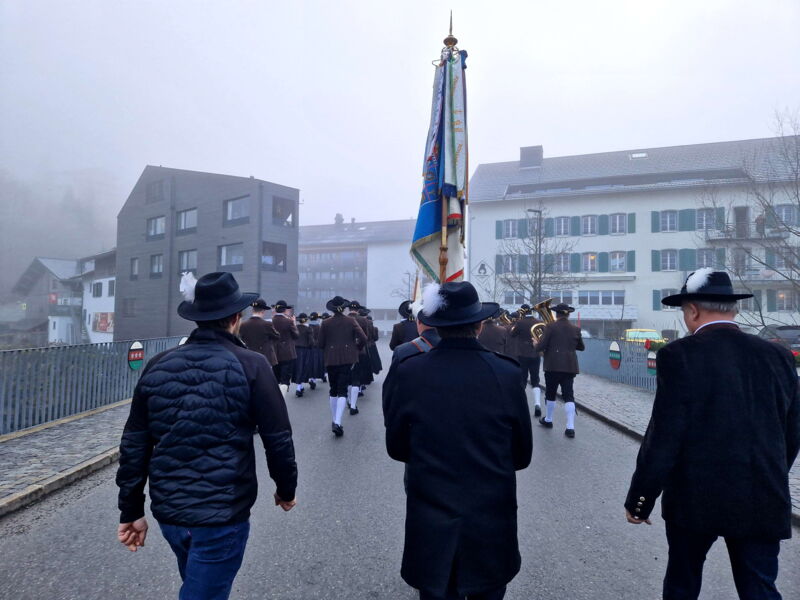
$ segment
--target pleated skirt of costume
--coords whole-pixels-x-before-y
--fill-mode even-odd
[[[376,375],[382,371],[382,362],[377,347],[374,343],[368,344],[368,352],[370,360],[371,372]]]
[[[359,353],[359,361],[353,366],[354,376],[354,384],[356,383],[360,385],[368,385],[374,381],[374,377],[372,371],[370,358],[368,352]]]
[[[295,362],[295,366],[292,378],[292,383],[304,383],[308,382],[310,378],[314,377],[313,372],[313,349],[306,347],[297,347],[296,350],[297,358]]]

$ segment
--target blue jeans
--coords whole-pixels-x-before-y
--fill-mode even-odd
[[[700,534],[666,522],[666,531],[669,548],[669,558],[663,585],[663,600],[696,600],[701,590],[703,566],[708,552],[717,539],[716,535]],[[778,557],[780,546],[779,540],[771,541],[731,538],[725,538],[736,588],[740,598],[746,600],[781,600],[781,596],[775,585],[778,572]]]
[[[180,575],[183,581],[179,595],[179,600],[226,600],[229,596],[234,579],[241,565],[249,533],[250,523],[246,521],[238,524],[213,527],[184,527],[159,523],[163,535],[176,556]]]

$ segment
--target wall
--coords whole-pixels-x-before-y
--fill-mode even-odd
[[[98,279],[84,278],[83,303],[84,324],[91,343],[113,342],[114,330],[115,296],[109,296],[109,282],[115,281],[115,277],[109,277]],[[102,283],[102,297],[95,298],[92,294],[93,285],[97,283]]]
[[[372,310],[376,325],[383,330],[391,329],[392,324],[400,319],[397,309],[401,302],[409,297],[409,289],[413,290],[413,286],[416,274],[416,267],[409,255],[410,240],[386,243],[373,243],[368,246],[367,253],[367,306]]]

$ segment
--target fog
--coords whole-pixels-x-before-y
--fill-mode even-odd
[[[454,9],[454,33],[467,52],[471,169],[480,163],[516,159],[519,146],[543,144],[546,156],[770,136],[774,111],[800,106],[800,4],[795,0],[748,2],[733,0],[682,1],[442,2],[429,0],[306,2],[239,1],[0,0],[0,295],[35,255],[75,257],[113,247],[116,214],[146,164],[258,177],[302,189],[301,224],[331,223],[336,212],[361,220],[415,217],[419,197],[423,145],[429,114],[433,66],[447,31],[449,8]]]

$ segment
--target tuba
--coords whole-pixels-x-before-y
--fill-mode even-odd
[[[544,332],[546,326],[555,321],[554,316],[550,308],[550,303],[554,300],[550,298],[534,305],[533,309],[541,316],[542,323],[538,323],[532,326],[530,331],[532,337],[535,342],[539,342]]]
[[[513,322],[509,315],[506,311],[504,311],[500,314],[499,319],[499,321],[501,325],[508,326],[512,324]]]

